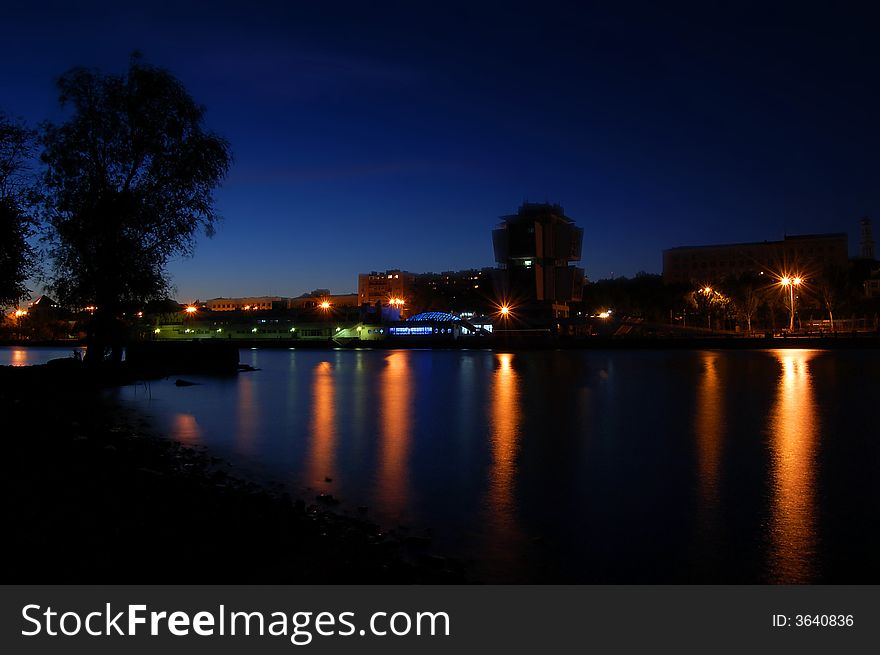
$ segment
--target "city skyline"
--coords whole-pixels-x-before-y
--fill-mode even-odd
[[[11,34],[0,46],[5,61],[0,108],[31,123],[62,118],[52,80],[75,64],[119,73],[135,49],[149,62],[169,69],[207,109],[207,126],[231,141],[235,162],[216,199],[224,220],[213,239],[200,239],[194,257],[169,267],[180,299],[257,295],[296,296],[315,288],[354,292],[358,273],[393,268],[418,272],[480,268],[493,265],[490,230],[524,201],[559,203],[585,231],[582,265],[591,280],[662,270],[662,250],[676,246],[780,239],[784,234],[847,232],[851,254],[858,243],[858,218],[877,215],[880,193],[876,188],[878,134],[871,119],[875,92],[861,84],[876,66],[878,45],[870,41],[870,25],[855,15],[778,7],[700,8],[674,15],[648,6],[626,11],[558,5],[552,8],[416,7],[392,3],[379,8],[337,5],[333,9],[271,4],[254,11],[219,2],[210,11],[161,3],[146,9],[93,4],[89,10],[50,2],[46,7],[13,6],[5,18]]]

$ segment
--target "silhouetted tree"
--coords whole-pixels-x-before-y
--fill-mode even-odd
[[[863,300],[863,281],[870,273],[870,266],[862,266],[851,266],[846,269],[836,267],[825,270],[816,280],[813,287],[815,297],[822,309],[828,314],[831,330],[835,331],[834,314],[844,309],[859,310]]]
[[[737,277],[730,278],[724,281],[723,287],[726,293],[730,298],[737,315],[745,320],[748,333],[752,332],[752,321],[761,305],[762,295],[761,288],[763,284],[761,277],[753,273],[745,273]]]
[[[29,293],[24,283],[34,271],[35,254],[27,239],[33,232],[33,221],[28,211],[35,199],[34,182],[29,164],[34,152],[35,133],[19,121],[13,121],[0,112],[0,306],[15,304]]]
[[[816,286],[816,290],[819,302],[822,307],[828,314],[831,332],[835,332],[834,317],[834,312],[837,308],[839,301],[837,291],[832,283],[826,279],[820,279]]]
[[[193,101],[182,84],[167,71],[142,63],[138,55],[133,55],[125,75],[113,75],[76,67],[63,75],[57,82],[62,106],[72,108],[72,115],[60,125],[46,125],[42,138],[50,248],[54,266],[51,288],[62,303],[76,307],[93,304],[97,306],[89,332],[88,360],[101,362],[109,345],[116,359],[120,358],[122,335],[119,322],[120,313],[164,296],[170,286],[164,268],[171,257],[192,255],[195,236],[200,228],[211,237],[217,217],[213,205],[213,191],[228,171],[231,159],[227,141],[203,128],[204,108]]]

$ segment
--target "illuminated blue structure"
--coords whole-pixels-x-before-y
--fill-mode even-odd
[[[453,314],[443,312],[429,311],[415,315],[404,321],[394,324],[388,328],[389,337],[417,337],[443,340],[450,339],[458,339],[462,337],[469,337],[488,336],[492,331],[491,322],[479,319],[475,322],[471,322]]]
[[[448,313],[433,311],[429,311],[427,312],[419,313],[407,319],[410,322],[427,322],[431,321],[442,322],[461,321],[460,317]]]

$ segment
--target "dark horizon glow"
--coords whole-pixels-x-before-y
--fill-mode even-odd
[[[786,233],[848,232],[851,254],[857,251],[859,217],[880,218],[876,73],[879,58],[875,18],[852,10],[743,3],[728,7],[582,7],[577,4],[506,4],[498,8],[399,2],[381,5],[280,3],[254,8],[237,3],[157,3],[134,7],[92,2],[85,10],[63,2],[5,7],[0,74],[0,109],[33,123],[62,118],[52,80],[75,64],[121,73],[133,49],[178,76],[196,100],[206,106],[208,126],[230,140],[236,161],[216,200],[225,219],[213,240],[200,239],[194,258],[170,266],[180,301],[246,295],[296,295],[321,287],[339,293],[355,291],[359,272],[397,268],[420,272],[492,266],[491,228],[524,200],[559,202],[585,232],[582,264],[591,280],[661,270],[661,250],[673,246],[780,239]]]

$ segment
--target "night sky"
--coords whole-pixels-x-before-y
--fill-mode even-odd
[[[585,231],[583,265],[590,279],[660,271],[662,248],[717,242],[774,240],[788,234],[847,231],[852,254],[858,249],[858,218],[869,215],[880,232],[880,132],[878,128],[879,23],[871,14],[818,5],[737,2],[682,5],[618,3],[566,4],[386,3],[289,2],[253,7],[241,1],[188,8],[188,2],[127,4],[6,3],[0,23],[0,109],[33,122],[62,119],[53,79],[76,64],[121,74],[133,49],[142,51],[147,62],[170,69],[208,110],[206,124],[231,142],[235,163],[216,200],[224,220],[213,240],[201,238],[194,258],[171,264],[179,300],[242,295],[296,295],[322,286],[336,293],[356,291],[358,272],[398,267],[416,272],[493,266],[490,231],[502,214],[513,213],[523,200],[559,202]]]

